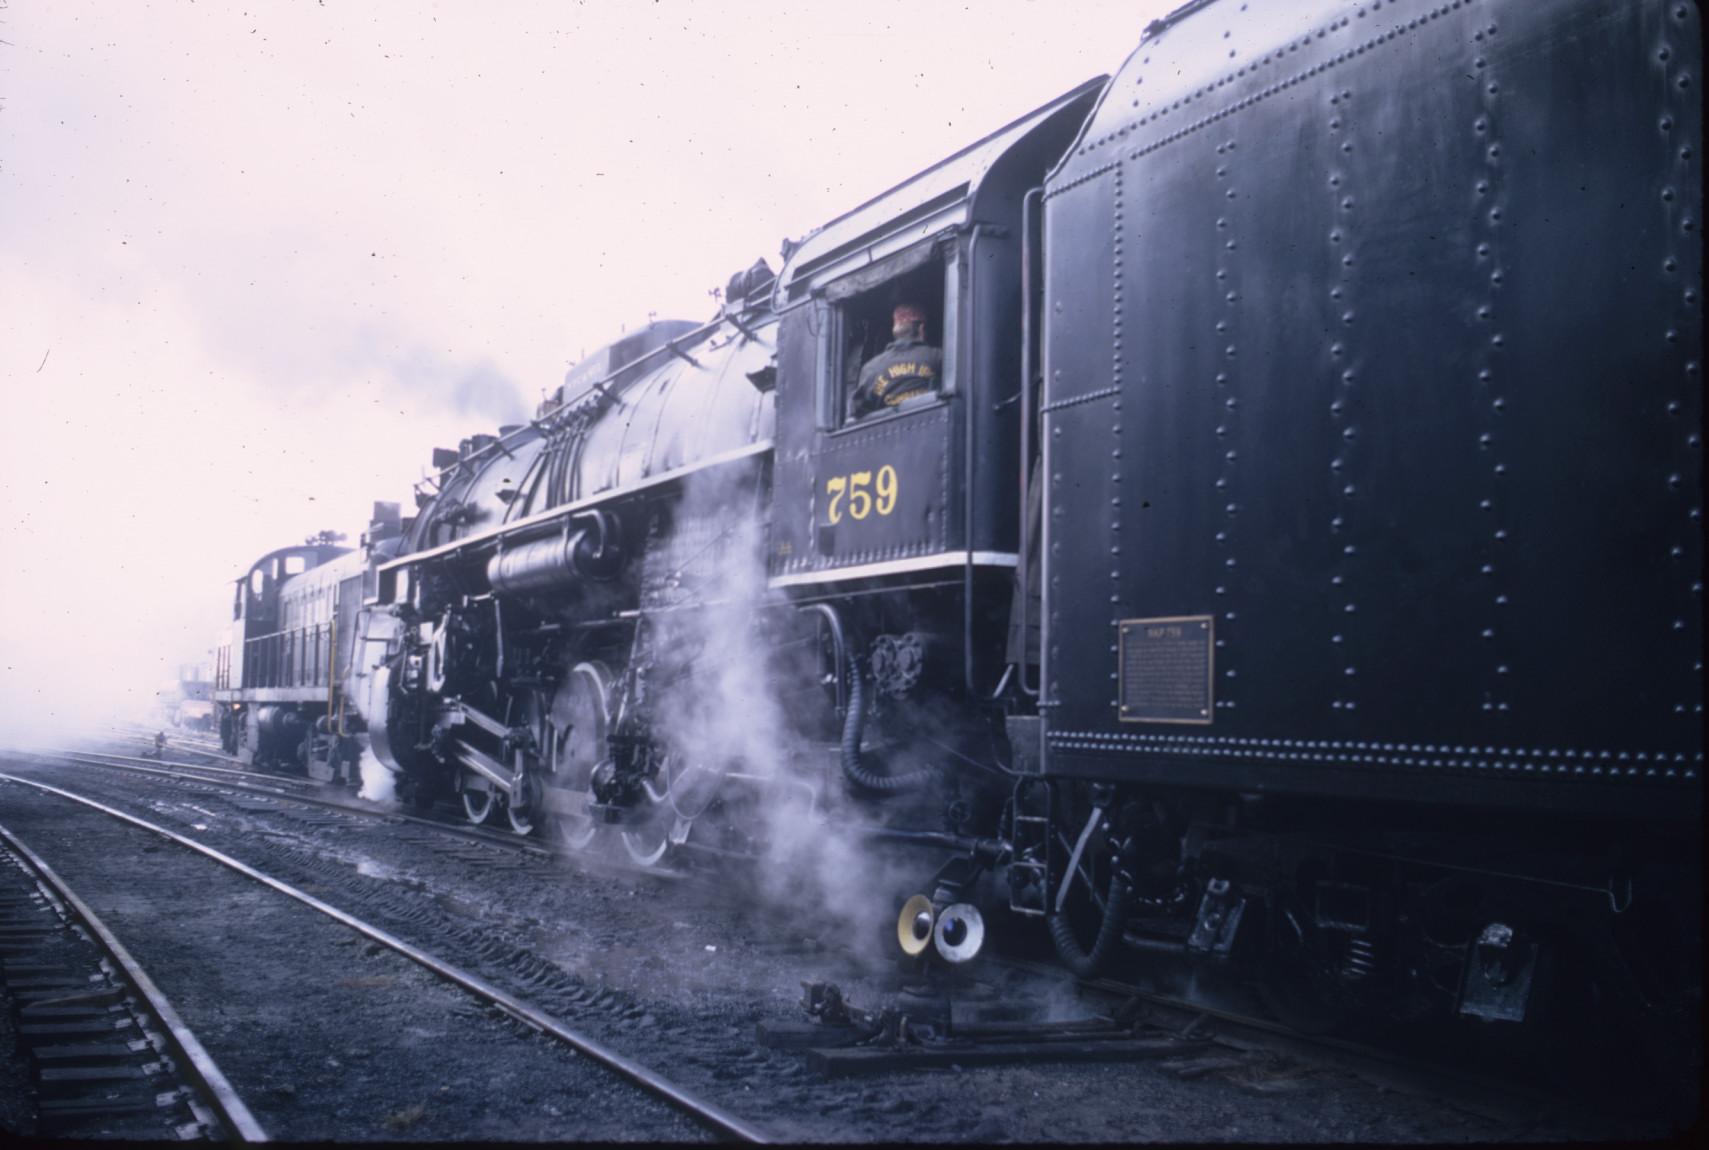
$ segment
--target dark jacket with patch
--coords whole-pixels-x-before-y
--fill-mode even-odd
[[[939,390],[942,371],[942,349],[914,340],[896,340],[865,364],[849,404],[849,417],[857,419],[886,407],[894,407],[905,399]]]

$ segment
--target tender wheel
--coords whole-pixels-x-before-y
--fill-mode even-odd
[[[485,824],[491,816],[494,808],[495,796],[487,779],[476,777],[465,777],[461,791],[462,804],[468,821],[477,826]]]

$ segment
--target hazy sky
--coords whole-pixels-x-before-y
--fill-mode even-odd
[[[574,360],[648,317],[708,318],[711,287],[814,227],[1087,78],[1117,69],[1147,23],[1174,2],[1109,2],[617,3],[103,2],[0,0],[0,480],[7,532],[0,574],[0,720],[62,722],[76,697],[103,704],[164,677],[211,647],[233,579],[259,554],[328,527],[357,535],[374,499],[406,500],[433,447],[527,414]]]

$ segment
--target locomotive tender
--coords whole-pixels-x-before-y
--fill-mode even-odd
[[[267,557],[238,589],[259,627],[251,692],[224,691],[234,746],[313,745],[313,725],[361,729],[410,802],[460,801],[470,819],[552,830],[575,847],[609,837],[646,865],[688,841],[753,851],[767,810],[954,849],[931,895],[939,910],[991,875],[1012,916],[1042,918],[1062,959],[1080,975],[1159,958],[1251,968],[1284,989],[1276,1006],[1522,1021],[1546,986],[1683,1011],[1697,1002],[1702,756],[1701,36],[1697,6],[1684,0],[1304,0],[1267,4],[1196,0],[1151,26],[1119,72],[1076,89],[787,246],[776,277],[763,262],[733,277],[714,321],[652,323],[577,365],[531,423],[434,453],[439,477],[409,518],[345,556],[310,547]],[[902,300],[921,306],[944,370],[936,393],[862,420],[848,418],[847,391]],[[269,605],[272,564],[297,554],[310,607],[295,630]],[[304,657],[261,653],[300,642],[324,625],[326,646]]]

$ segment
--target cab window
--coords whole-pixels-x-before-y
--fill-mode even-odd
[[[954,252],[933,252],[924,260],[909,260],[914,266],[876,282],[860,282],[863,277],[851,276],[842,291],[830,291],[819,315],[825,327],[820,343],[820,427],[829,431],[927,405],[936,394],[953,390],[952,353],[945,334],[954,330],[953,310],[946,291],[947,269]],[[926,387],[903,385],[888,398],[861,389],[863,368],[872,363],[875,377],[894,339],[893,330],[899,305],[917,310],[924,326],[919,340],[937,371],[935,385]],[[912,361],[923,357],[902,355],[901,351],[891,357]],[[897,391],[906,397],[896,403]]]

